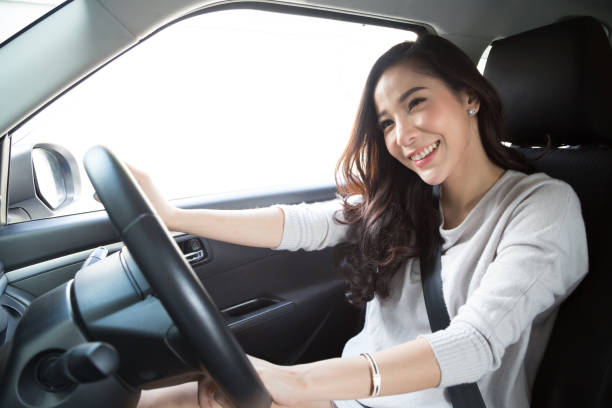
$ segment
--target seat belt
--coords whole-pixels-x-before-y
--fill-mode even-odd
[[[432,333],[444,329],[449,326],[450,320],[443,296],[441,274],[441,243],[436,249],[433,258],[426,260],[422,256],[420,260],[421,274],[421,278],[425,304]],[[452,386],[447,389],[453,408],[486,408],[485,404],[479,389],[476,383],[469,383]],[[439,199],[439,186],[434,186],[434,196]]]
[[[441,274],[441,253],[442,243],[437,246],[432,258],[428,259],[421,257],[420,259],[421,279],[425,304],[432,333],[444,329],[450,325],[450,319],[443,296]],[[486,408],[485,404],[477,384],[475,383],[470,383],[451,386],[446,389],[449,395],[453,408]],[[436,206],[439,199],[439,186],[434,186],[433,190],[434,199]],[[368,408],[367,406],[357,401],[362,406]]]
[[[441,245],[439,245],[435,252],[433,259],[429,262],[421,258],[420,262],[421,268],[421,278],[426,309],[432,332],[444,329],[449,326],[450,320],[443,297],[441,275]],[[452,386],[446,389],[449,395],[453,408],[486,408],[485,404],[479,389],[476,383],[471,383]],[[369,407],[356,400],[359,405],[366,408],[370,408]]]

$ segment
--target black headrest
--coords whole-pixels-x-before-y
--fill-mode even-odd
[[[484,75],[493,85],[501,96],[508,128],[508,142],[524,146],[545,144],[546,135],[550,135],[553,146],[566,145],[577,145],[612,142],[612,50],[602,26],[596,19],[589,17],[579,17],[526,32],[494,42],[487,61]]]

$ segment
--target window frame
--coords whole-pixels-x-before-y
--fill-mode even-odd
[[[75,0],[64,0],[56,6],[36,19],[32,21],[28,24],[2,41],[0,43],[0,48],[1,48],[23,33],[49,16],[55,13],[70,3]]]
[[[402,20],[371,15],[353,13],[345,11],[298,4],[294,5],[273,3],[258,1],[240,1],[229,3],[207,5],[177,18],[161,26],[133,45],[120,52],[112,58],[100,65],[83,77],[60,92],[54,97],[31,113],[6,133],[6,139],[11,140],[10,136],[53,103],[75,88],[112,62],[134,48],[168,27],[189,18],[204,14],[228,10],[254,10],[322,18],[333,20],[365,24],[398,29],[414,32],[418,36],[435,32],[431,26]],[[0,205],[0,227],[8,225],[8,204],[9,200],[8,193],[8,174],[10,170],[10,148],[6,173],[0,168],[0,191],[7,191],[6,199],[2,199],[4,205]],[[31,27],[73,1],[67,0],[6,40],[0,46],[4,45]]]

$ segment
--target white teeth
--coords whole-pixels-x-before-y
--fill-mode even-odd
[[[439,145],[439,141],[437,141],[430,145],[426,148],[420,153],[416,155],[410,157],[410,159],[414,161],[419,160],[421,160],[430,154]]]

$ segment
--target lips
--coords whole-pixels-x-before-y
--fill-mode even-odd
[[[408,155],[409,160],[416,161],[421,160],[428,156],[430,154],[439,146],[440,142],[439,140],[435,142],[418,151],[418,153],[414,153],[414,151],[409,157]]]

